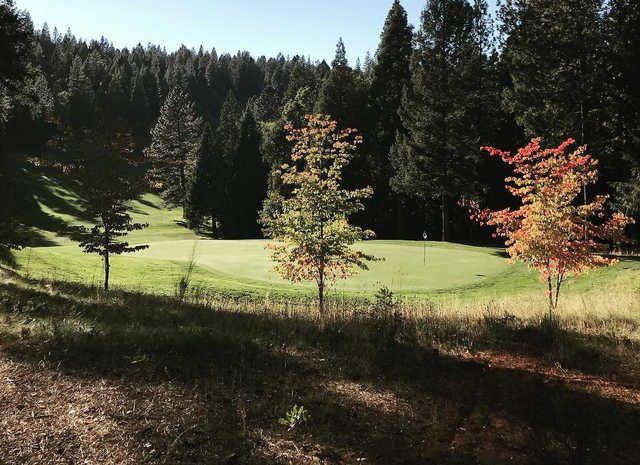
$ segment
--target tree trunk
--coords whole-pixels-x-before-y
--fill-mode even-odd
[[[218,239],[218,233],[216,221],[216,217],[215,212],[211,212],[211,226],[212,236],[214,239]]]
[[[107,291],[109,290],[109,274],[110,268],[109,253],[110,252],[106,251],[104,257],[104,269],[105,275],[104,286],[104,290]]]
[[[324,292],[325,283],[324,268],[324,256],[320,259],[319,270],[318,284],[319,302],[319,309],[321,320],[321,327],[324,328],[325,324]],[[321,215],[320,228],[320,242],[323,243],[324,241],[324,221]]]
[[[325,318],[324,297],[324,273],[321,273],[320,277],[318,281],[318,286],[319,306],[319,310],[322,322],[323,327],[324,325]]]
[[[442,225],[442,241],[445,242],[448,240],[448,215],[446,197],[446,195],[443,191],[441,194],[441,203]]]
[[[186,213],[187,193],[186,178],[184,166],[183,163],[180,167],[180,184],[182,196],[181,202],[182,204],[182,215],[183,219],[187,220]]]
[[[404,214],[402,202],[399,196],[397,194],[396,199],[396,239],[405,239],[406,234],[404,220]]]
[[[559,296],[560,289],[563,281],[563,275],[558,275],[556,279],[555,299],[554,308],[555,309],[557,309]]]

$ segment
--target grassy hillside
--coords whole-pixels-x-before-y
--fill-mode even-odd
[[[139,253],[113,258],[112,283],[125,288],[165,294],[172,294],[192,258],[196,265],[191,276],[192,286],[233,293],[299,295],[314,291],[313,282],[293,286],[271,271],[273,267],[262,240],[214,241],[197,235],[183,225],[180,209],[166,209],[157,195],[147,194],[131,205],[135,221],[149,223],[149,228],[130,234],[129,242],[151,244],[149,249]],[[523,264],[508,264],[501,249],[436,242],[398,241],[371,241],[357,245],[364,251],[384,260],[370,264],[370,271],[362,272],[351,280],[336,283],[331,292],[335,295],[372,295],[383,285],[401,295],[440,299],[447,298],[488,300],[523,294],[540,295],[541,286],[535,273],[530,273]],[[25,168],[23,177],[24,221],[32,227],[32,246],[18,253],[16,271],[26,277],[99,284],[102,279],[102,265],[99,257],[84,254],[72,240],[74,226],[88,223],[82,214],[82,200],[76,194],[74,184],[52,170]],[[605,286],[629,291],[640,281],[640,262],[627,258],[616,266],[595,272],[570,284],[569,292],[601,291]]]
[[[540,282],[524,266],[507,264],[500,249],[431,242],[426,243],[407,241],[370,241],[359,246],[386,261],[373,263],[370,271],[336,287],[328,304],[329,317],[321,324],[315,305],[307,305],[312,286],[292,286],[271,273],[264,241],[214,241],[198,236],[181,225],[179,211],[164,209],[158,197],[149,194],[133,204],[136,220],[150,222],[150,227],[131,236],[133,243],[150,243],[150,250],[113,260],[112,278],[117,288],[108,293],[101,292],[102,265],[98,257],[84,254],[71,240],[73,226],[86,222],[73,185],[44,171],[25,170],[25,219],[32,227],[32,246],[18,253],[15,273],[5,270],[0,283],[0,398],[5,407],[0,420],[0,463],[214,464],[351,464],[400,465],[424,463],[458,464],[638,463],[640,416],[640,262],[630,259],[572,282],[558,312],[548,315]],[[196,264],[191,277],[193,291],[183,299],[159,294],[172,294],[192,259]],[[309,415],[291,428],[280,423],[294,405],[303,406]],[[401,299],[370,298],[382,283],[396,291]]]

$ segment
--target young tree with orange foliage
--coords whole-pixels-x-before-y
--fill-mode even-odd
[[[362,200],[373,195],[370,187],[352,190],[341,187],[342,173],[362,140],[355,129],[338,129],[336,122],[326,115],[306,115],[307,127],[297,130],[286,124],[287,139],[295,144],[292,150],[290,163],[285,163],[276,173],[281,177],[283,184],[292,188],[291,197],[281,200],[281,208],[269,216],[263,217],[262,221],[266,235],[278,241],[266,246],[273,250],[272,259],[277,263],[275,270],[284,278],[294,282],[313,280],[317,281],[320,315],[325,320],[324,292],[327,284],[355,275],[355,268],[368,269],[365,262],[375,258],[350,248],[355,242],[374,237],[374,232],[349,224],[349,216],[364,209]]]
[[[521,200],[522,204],[517,210],[507,209],[497,211],[481,210],[476,203],[470,203],[469,210],[472,219],[496,228],[494,237],[501,236],[506,238],[507,251],[512,260],[525,262],[540,272],[541,281],[546,282],[550,310],[557,308],[559,295],[562,284],[569,275],[577,276],[592,269],[613,264],[618,260],[604,257],[596,253],[599,243],[606,241],[624,241],[624,228],[634,221],[621,213],[606,216],[604,205],[609,196],[597,195],[590,203],[580,204],[576,201],[584,186],[596,183],[598,161],[585,153],[586,146],[579,147],[571,153],[567,153],[567,148],[576,141],[568,139],[556,148],[540,148],[541,138],[536,138],[514,155],[492,147],[481,147],[486,151],[513,166],[515,176],[506,178],[505,188]]]

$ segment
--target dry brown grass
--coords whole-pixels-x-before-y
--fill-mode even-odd
[[[632,298],[621,296],[615,314],[594,310],[586,315],[567,307],[554,319],[527,301],[519,307],[512,302],[465,304],[456,309],[428,304],[413,308],[401,305],[386,311],[375,305],[334,308],[334,317],[322,331],[313,312],[293,306],[272,308],[240,302],[212,302],[206,306],[137,294],[115,293],[105,297],[94,290],[57,283],[40,284],[15,282],[0,285],[0,455],[1,464],[392,464],[544,464],[549,463],[636,464],[640,456],[640,370],[638,320]],[[312,419],[290,431],[277,422],[293,404],[304,405]]]

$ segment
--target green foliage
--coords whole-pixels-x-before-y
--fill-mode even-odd
[[[75,129],[91,126],[94,113],[95,97],[91,83],[85,72],[85,70],[80,57],[76,56],[72,63],[69,75],[68,89],[65,94],[66,119],[71,126]]]
[[[549,143],[556,144],[574,135],[579,144],[589,144],[589,150],[597,154],[602,160],[602,169],[609,170],[611,166],[603,152],[607,144],[600,122],[602,117],[603,83],[606,79],[602,62],[605,56],[600,49],[603,45],[603,0],[561,0],[555,1],[536,0],[528,2],[508,2],[500,9],[501,29],[504,49],[502,56],[512,82],[503,92],[503,106],[524,130],[527,137],[543,136]]]
[[[628,181],[616,183],[614,186],[617,192],[617,199],[616,206],[627,215],[633,215],[637,216],[640,215],[640,167],[632,171],[631,177]]]
[[[398,0],[395,0],[387,16],[374,62],[369,55],[365,61],[364,79],[370,81],[368,101],[369,113],[369,131],[364,151],[369,152],[367,171],[369,176],[368,180],[375,190],[369,215],[380,234],[395,234],[397,238],[401,233],[401,227],[397,217],[403,214],[397,194],[390,189],[390,180],[392,172],[390,168],[389,153],[397,132],[402,134],[406,131],[398,112],[401,105],[403,91],[410,83],[410,60],[412,52],[413,31],[407,20],[407,13]]]
[[[311,415],[308,412],[303,405],[294,405],[291,409],[286,412],[284,418],[280,418],[278,421],[280,425],[287,426],[289,431],[293,430],[293,429],[302,425],[311,419]]]
[[[181,87],[176,87],[171,90],[162,107],[159,119],[151,132],[152,140],[151,144],[145,151],[145,155],[153,164],[150,176],[160,191],[162,197],[169,206],[176,206],[181,205],[185,210],[190,177],[195,165],[195,153],[201,134],[202,119],[196,113],[195,104],[191,102],[186,92]]]
[[[380,153],[378,162],[382,163],[388,154],[389,149],[393,142],[396,132],[405,130],[398,114],[398,108],[400,108],[403,90],[410,83],[410,62],[412,51],[412,41],[413,37],[412,26],[408,25],[407,13],[398,0],[395,0],[387,16],[376,55],[376,61],[370,65],[372,69],[372,79],[370,93],[371,104],[376,120],[375,133],[379,142]],[[380,169],[384,169],[381,165]]]
[[[20,176],[17,168],[19,164],[9,158],[6,145],[7,125],[12,115],[16,114],[16,107],[23,102],[30,106],[38,99],[29,93],[30,81],[29,77],[33,75],[33,70],[30,64],[33,51],[33,28],[29,16],[17,10],[13,0],[0,2],[0,199],[0,262],[6,261],[12,262],[11,250],[20,249],[26,245],[26,238],[18,219],[18,201],[16,187],[16,176]],[[38,81],[42,87],[42,79]]]
[[[0,4],[0,87],[7,86],[14,86],[21,81],[26,72],[33,46],[32,40],[33,28],[30,17],[17,9],[13,0],[3,0]]]
[[[397,304],[397,302],[392,291],[388,287],[383,285],[377,291],[374,296],[374,307],[377,312],[387,315],[392,313]]]
[[[550,141],[571,135],[585,142],[602,163],[600,184],[592,189],[616,193],[617,201],[625,202],[612,185],[632,185],[640,140],[637,129],[639,101],[639,13],[635,0],[559,0],[508,1],[500,8],[501,46],[494,50],[488,37],[491,25],[484,0],[428,1],[418,34],[413,34],[400,1],[392,1],[375,56],[366,57],[361,66],[350,67],[341,40],[331,67],[324,61],[313,63],[303,56],[252,57],[245,51],[233,55],[183,47],[170,54],[156,44],[118,50],[106,38],[90,41],[46,27],[34,32],[29,16],[7,0],[0,2],[0,125],[2,129],[2,153],[61,156],[41,149],[45,141],[64,137],[70,126],[76,131],[96,129],[102,119],[125,122],[134,137],[136,156],[146,147],[161,149],[163,138],[179,152],[155,164],[150,174],[169,204],[186,207],[201,131],[186,137],[180,128],[167,124],[153,136],[150,132],[157,120],[161,127],[168,118],[160,110],[172,88],[181,87],[191,101],[194,112],[202,116],[216,133],[225,132],[216,156],[226,160],[225,169],[216,171],[222,178],[223,194],[209,194],[217,202],[215,223],[226,237],[238,237],[248,231],[257,213],[253,208],[240,213],[227,201],[232,178],[236,184],[248,174],[236,161],[243,116],[250,111],[260,131],[260,155],[270,171],[278,168],[291,147],[285,139],[284,124],[303,125],[304,115],[317,110],[330,114],[344,126],[359,127],[366,141],[342,175],[346,186],[372,185],[375,195],[364,202],[365,210],[352,217],[356,224],[374,226],[380,237],[414,237],[426,227],[432,235],[441,222],[434,218],[440,209],[446,237],[456,240],[480,240],[453,207],[460,196],[483,197],[487,204],[501,204],[502,175],[490,161],[478,160],[477,146],[491,142],[504,146],[520,146],[525,132],[539,134]],[[9,172],[1,174],[0,197],[11,197]],[[267,189],[289,194],[274,176],[270,178]],[[14,231],[19,226],[2,204],[0,213]],[[230,92],[237,101],[222,111]],[[253,163],[249,171],[258,172],[263,168]]]
[[[229,236],[239,238],[255,238],[259,236],[258,213],[265,195],[267,184],[267,173],[260,154],[261,140],[257,124],[251,112],[246,111],[240,122],[238,148],[230,162],[230,177],[227,181],[229,185],[227,195],[233,202],[229,204],[228,212],[226,216],[227,222],[232,223],[226,228],[231,230]]]
[[[416,37],[417,47],[411,59],[411,83],[404,95],[401,111],[402,122],[407,131],[407,135],[400,133],[391,154],[391,162],[394,168],[391,184],[395,191],[425,202],[436,200],[440,202],[442,241],[449,240],[450,201],[473,189],[474,172],[477,163],[480,114],[476,110],[481,107],[484,96],[482,81],[485,64],[484,49],[487,45],[486,6],[485,2],[476,2],[473,7],[467,0],[430,0],[423,11],[421,28]]]
[[[600,118],[606,131],[606,136],[611,146],[610,160],[606,162],[611,168],[610,177],[615,181],[614,187],[618,202],[616,206],[636,218],[636,223],[640,223],[640,166],[640,134],[638,130],[640,118],[640,56],[640,9],[634,0],[613,0],[608,2],[608,13],[605,17],[604,28],[607,45],[603,54],[606,76],[603,80],[606,106],[605,116]]]
[[[225,167],[219,152],[215,150],[215,143],[210,125],[206,123],[204,127],[195,155],[195,165],[190,180],[188,198],[187,219],[191,228],[198,229],[202,224],[205,217],[210,217],[212,222],[212,232],[215,238],[218,234],[216,224],[217,213],[216,208],[217,203],[223,194],[220,190],[221,186],[221,174],[225,172]]]
[[[315,108],[316,112],[330,115],[344,127],[355,127],[361,123],[366,102],[366,92],[361,82],[354,71],[349,67],[346,57],[345,47],[341,38],[336,47],[336,54],[328,77],[323,81]]]
[[[109,286],[110,256],[135,252],[146,249],[149,245],[140,245],[130,246],[128,242],[119,240],[119,238],[126,237],[130,232],[143,229],[149,225],[134,222],[129,212],[129,202],[140,195],[140,182],[132,176],[125,155],[133,143],[127,134],[99,134],[93,133],[90,138],[97,152],[81,161],[77,174],[82,184],[82,192],[86,205],[85,210],[86,216],[96,223],[89,231],[84,227],[80,227],[82,234],[79,245],[85,253],[96,253],[104,259],[104,289],[108,290]]]

